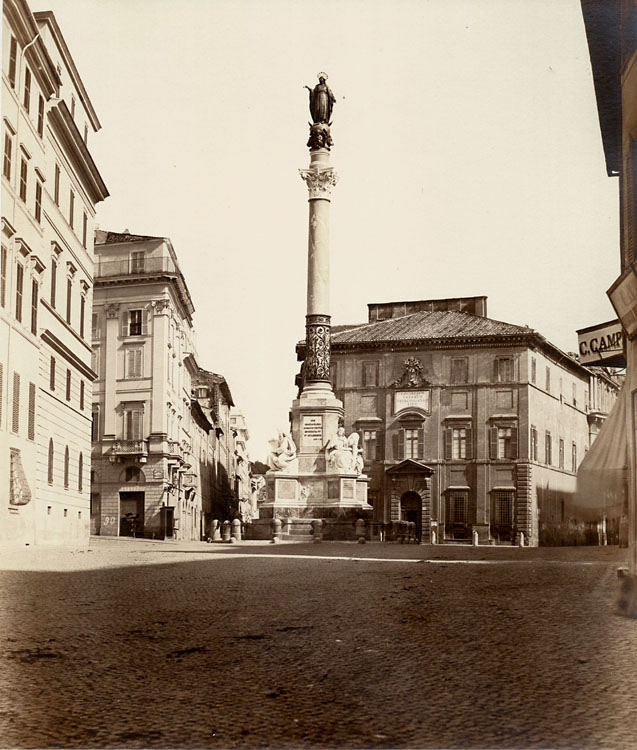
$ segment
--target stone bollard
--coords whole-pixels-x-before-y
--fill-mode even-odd
[[[431,544],[435,545],[436,543],[437,538],[436,531],[437,530],[433,529],[431,531]]]
[[[525,545],[525,539],[524,532],[520,532],[519,537],[518,546],[520,547],[524,547]]]
[[[358,543],[366,543],[366,524],[364,519],[360,518],[355,521],[355,535]]]
[[[211,533],[212,541],[221,541],[221,533],[220,524],[219,520],[214,519],[212,522],[211,529]]]
[[[416,523],[414,522],[409,522],[409,539],[410,543],[415,543],[416,541]]]
[[[241,523],[240,519],[235,519],[232,521],[231,528],[232,528],[231,537],[234,541],[238,542],[241,541],[242,537],[241,527]]]
[[[311,525],[313,534],[313,543],[318,543],[322,542],[323,538],[323,527],[324,523],[322,519],[315,519],[311,521]]]
[[[280,519],[274,517],[271,522],[271,530],[272,534],[271,543],[277,543],[280,541],[281,531],[282,524]]]
[[[227,520],[223,522],[222,531],[222,542],[229,542],[231,538],[231,523]]]
[[[479,536],[478,531],[474,530],[472,535],[473,539],[473,546],[479,546]]]

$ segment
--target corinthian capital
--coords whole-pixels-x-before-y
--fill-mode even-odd
[[[338,178],[336,172],[330,167],[327,168],[303,169],[299,171],[301,178],[307,183],[309,194],[309,199],[318,198],[324,198],[329,199],[331,195],[331,188],[335,186]]]

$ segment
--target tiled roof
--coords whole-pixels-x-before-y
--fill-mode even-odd
[[[331,338],[332,346],[340,344],[357,344],[422,340],[434,339],[481,338],[529,335],[535,333],[532,329],[458,311],[433,311],[415,313],[400,317],[357,326],[333,332]]]
[[[163,239],[162,237],[148,236],[132,234],[126,232],[120,233],[116,232],[106,231],[103,244],[110,244],[126,242],[130,242],[150,240],[159,240]]]

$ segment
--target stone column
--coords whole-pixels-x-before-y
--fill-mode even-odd
[[[309,194],[308,265],[306,330],[306,350],[303,393],[312,396],[317,391],[331,391],[330,374],[330,335],[329,274],[329,209],[332,187],[336,184],[337,178],[335,172],[329,165],[329,152],[325,147],[310,151],[310,165],[308,169],[299,171],[307,185]]]

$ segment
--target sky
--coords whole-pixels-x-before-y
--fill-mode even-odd
[[[576,330],[615,318],[605,292],[619,274],[618,180],[606,176],[584,27],[578,0],[267,0],[31,0],[32,10],[53,10],[103,127],[88,144],[111,195],[97,210],[100,229],[170,237],[194,301],[199,365],[226,376],[236,405],[244,412],[250,433],[249,449],[252,460],[265,460],[268,439],[286,420],[295,392],[296,342],[305,336],[308,191],[297,170],[308,167],[308,91],[323,70],[334,93],[331,163],[339,175],[330,206],[331,310],[333,324],[365,323],[370,302],[487,295],[489,317],[534,328],[564,351],[577,351]]]

